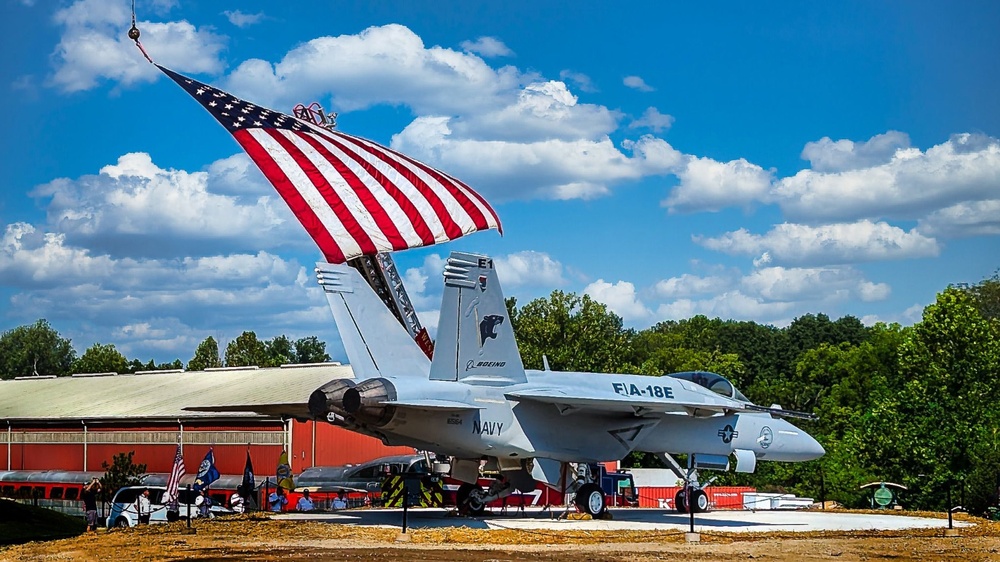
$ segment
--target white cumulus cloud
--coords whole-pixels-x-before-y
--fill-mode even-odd
[[[265,17],[263,12],[252,14],[245,13],[239,10],[228,10],[223,12],[223,13],[232,25],[242,28],[247,27],[261,22]]]
[[[675,120],[673,116],[660,113],[658,109],[654,107],[648,107],[645,111],[642,117],[629,124],[629,128],[647,128],[657,132],[661,132],[669,129]]]
[[[641,77],[633,75],[624,77],[623,84],[628,87],[634,89],[644,92],[651,92],[655,90],[645,82]]]
[[[573,71],[568,69],[560,70],[560,79],[564,81],[569,81],[582,92],[592,93],[598,91],[592,80],[589,76],[583,73]]]
[[[1000,200],[995,199],[980,201],[964,202],[935,211],[923,218],[918,223],[917,230],[925,235],[958,238],[978,236],[991,236],[1000,235]]]
[[[806,144],[800,156],[810,162],[812,171],[825,173],[867,168],[888,163],[898,150],[910,148],[909,136],[899,131],[889,131],[886,133],[877,135],[864,142],[857,142],[846,139],[834,141],[828,137]]]
[[[476,53],[486,57],[497,57],[510,56],[514,55],[513,51],[500,40],[494,37],[484,36],[474,41],[463,41],[461,44],[462,49],[468,52]]]
[[[766,251],[776,264],[808,265],[815,264],[825,265],[929,257],[937,256],[941,249],[937,241],[921,234],[914,229],[907,231],[883,222],[876,223],[866,220],[856,222],[814,226],[785,223],[777,225],[764,235],[753,234],[744,228],[716,237],[694,236],[695,242],[707,248],[733,255],[758,255]]]
[[[786,302],[805,301],[818,302],[843,300],[849,298],[857,298],[866,302],[884,300],[891,291],[889,285],[882,283],[873,283],[864,278],[860,272],[850,267],[793,268],[777,267],[757,269],[742,278],[740,288],[744,294],[772,301],[782,301]]]
[[[271,248],[288,244],[303,244],[307,238],[285,204],[274,194],[261,194],[262,187],[259,179],[249,183],[253,188],[243,195],[230,195],[237,188],[231,183],[236,179],[259,175],[241,158],[229,158],[210,165],[207,173],[159,168],[146,153],[130,153],[120,157],[117,163],[103,167],[99,174],[75,179],[62,178],[36,188],[31,195],[46,205],[48,228],[64,235],[77,245],[86,241],[87,247],[120,255],[168,255],[180,249],[196,254],[205,252],[205,242],[211,240],[211,250]],[[212,189],[217,177],[220,185],[219,194]]]
[[[133,43],[122,31],[122,23],[130,21],[129,3],[122,0],[80,0],[55,12],[54,21],[62,28],[60,40],[52,55],[54,70],[49,79],[56,87],[68,92],[92,89],[102,80],[109,80],[126,86],[139,82],[150,82],[160,77],[160,72],[145,60]],[[216,34],[206,28],[199,28],[186,21],[149,22],[143,21],[136,23],[142,33],[141,40],[145,47],[155,53],[157,62],[178,71],[198,73],[219,73],[223,67],[221,52],[225,46],[225,37]]]
[[[925,151],[901,146],[902,138],[897,138],[895,143],[879,140],[889,148],[867,149],[868,154],[863,157],[850,153],[833,158],[827,149],[820,161],[826,169],[838,170],[828,172],[805,170],[777,182],[772,194],[773,201],[777,202],[791,221],[838,221],[874,218],[915,219],[959,203],[995,199],[1000,180],[1000,140],[982,135],[960,134]],[[893,147],[897,148],[886,161],[879,163]],[[877,162],[869,167],[854,167],[867,162]]]
[[[715,211],[732,206],[743,206],[766,199],[773,180],[773,171],[766,170],[743,159],[726,162],[720,162],[709,158],[689,157],[677,173],[680,182],[662,203],[666,207],[672,212]]]
[[[630,282],[621,281],[611,284],[601,278],[583,288],[583,293],[589,295],[595,300],[604,304],[612,311],[618,315],[626,322],[632,322],[649,318],[652,313],[640,300],[634,285]]]
[[[366,108],[377,104],[408,105],[420,115],[470,113],[494,107],[515,95],[523,76],[515,69],[507,66],[496,71],[476,55],[437,46],[426,47],[421,38],[404,26],[392,24],[367,29],[356,35],[326,36],[310,40],[294,48],[276,63],[255,59],[244,61],[229,75],[225,86],[233,93],[271,107],[289,107],[303,99],[318,99],[329,95],[338,111],[348,111]]]
[[[657,296],[667,299],[677,299],[690,297],[704,294],[719,293],[732,287],[732,280],[722,276],[700,276],[689,274],[684,274],[680,276],[662,280],[655,284],[654,289]]]
[[[566,281],[563,275],[563,265],[546,253],[528,250],[502,256],[494,259],[497,275],[504,287],[537,286],[550,288],[564,285]]]

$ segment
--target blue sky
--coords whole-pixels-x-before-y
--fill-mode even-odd
[[[910,324],[948,283],[977,282],[1000,268],[1000,34],[1000,5],[993,2],[780,3],[762,6],[737,1],[703,7],[611,2],[198,2],[136,1],[143,43],[155,61],[257,103],[288,112],[295,103],[317,101],[340,114],[339,129],[390,145],[463,179],[491,201],[503,220],[505,235],[479,233],[445,245],[395,255],[424,324],[436,327],[442,259],[453,249],[488,253],[498,259],[506,293],[523,303],[557,289],[593,295],[637,328],[698,314],[784,325],[802,313]],[[0,210],[4,238],[0,254],[0,329],[47,318],[81,352],[95,342],[114,343],[129,357],[189,360],[197,343],[209,335],[226,342],[249,328],[261,337],[318,335],[342,354],[330,313],[311,276],[316,247],[231,137],[187,95],[145,62],[128,39],[129,2],[98,1],[56,2],[4,0],[2,91],[7,123],[0,156],[6,184]]]

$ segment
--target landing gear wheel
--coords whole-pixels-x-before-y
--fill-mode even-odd
[[[129,522],[128,521],[125,517],[120,517],[116,519],[115,523],[115,527],[120,528],[129,528],[130,526]]]
[[[693,492],[693,511],[696,513],[704,512],[708,510],[708,500],[707,495],[705,491],[700,489]]]
[[[685,490],[681,490],[676,493],[674,500],[674,504],[677,512],[682,514],[687,513],[687,504]]]
[[[465,483],[459,487],[456,497],[456,502],[460,513],[464,515],[470,515],[474,516],[483,514],[485,510],[486,505],[483,500],[484,492],[480,486],[471,484]]]
[[[580,510],[594,517],[603,513],[606,507],[606,499],[603,490],[597,485],[593,483],[582,485],[576,495],[574,502]]]

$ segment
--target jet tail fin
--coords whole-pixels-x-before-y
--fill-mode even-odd
[[[362,277],[357,270],[347,265],[318,262],[316,266],[317,278],[326,295],[356,379],[361,380],[383,376],[426,376],[430,367],[430,361],[414,340]]]
[[[506,384],[526,382],[526,378],[493,260],[489,257],[458,252],[453,252],[447,261],[444,274],[444,290],[434,355],[430,371],[430,379],[454,381],[475,379],[479,381]]]

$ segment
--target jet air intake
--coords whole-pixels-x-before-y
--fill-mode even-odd
[[[397,395],[395,387],[387,380],[383,378],[376,378],[364,381],[343,392],[342,407],[345,412],[359,422],[379,427],[389,423],[395,414],[395,407],[385,403],[396,400]]]
[[[341,418],[345,418],[348,413],[343,407],[344,395],[346,391],[354,388],[355,384],[353,380],[347,379],[338,379],[325,384],[311,394],[308,403],[309,412],[314,419],[326,419],[331,422],[330,414],[335,414]]]

